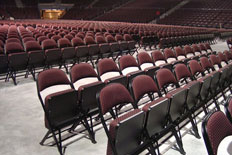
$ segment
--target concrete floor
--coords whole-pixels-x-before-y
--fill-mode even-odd
[[[0,155],[39,155],[58,154],[57,148],[55,146],[51,147],[47,146],[41,146],[39,143],[44,135],[47,131],[44,125],[44,113],[40,104],[37,94],[36,88],[36,84],[33,80],[30,75],[27,79],[23,78],[18,78],[19,82],[17,86],[14,86],[12,80],[8,82],[0,81],[0,138],[1,136],[0,145]],[[104,131],[101,126],[97,126],[94,130],[100,129],[96,133],[97,144],[92,144],[89,140],[85,138],[81,138],[82,134],[71,139],[74,141],[69,141],[70,145],[68,144],[65,155],[102,155],[106,153],[107,139]],[[189,134],[185,134],[183,138],[184,148],[187,155],[195,155],[197,152],[199,155],[203,155],[207,154],[206,149],[204,145],[203,138],[197,139],[193,136]],[[176,155],[181,154],[173,149],[167,149],[171,146],[167,143],[168,144],[163,145],[161,151],[166,155]],[[211,46],[214,50],[218,51],[222,51],[228,48],[225,42],[218,41],[218,43]],[[199,133],[201,134],[201,121],[198,124]],[[187,131],[185,128],[180,131],[183,133]],[[203,116],[199,116],[198,120],[202,120]]]

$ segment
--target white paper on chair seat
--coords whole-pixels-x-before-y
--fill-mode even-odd
[[[113,72],[108,72],[103,74],[102,76],[101,74],[101,79],[103,82],[108,79],[118,76],[120,76],[120,73],[115,71],[111,71]]]
[[[152,63],[142,63],[144,64],[140,65],[141,69],[144,70],[147,68],[154,66]]]
[[[200,52],[203,54],[207,54],[207,52],[203,50],[203,51]]]
[[[218,66],[219,65],[214,65],[214,67],[216,71],[220,69]]]
[[[122,74],[124,75],[128,75],[126,74],[136,71],[140,70],[139,69],[138,67],[129,67],[125,68],[123,71],[122,69]]]
[[[228,136],[224,138],[220,143],[218,147],[217,154],[218,155],[232,155],[232,136]]]
[[[201,55],[201,52],[195,52],[195,55]]]
[[[71,86],[68,84],[59,84],[61,85],[57,85],[51,86],[47,88],[40,92],[41,96],[42,99],[45,104],[45,100],[46,96],[47,96],[54,93],[66,90],[71,89]]]
[[[78,90],[79,87],[84,85],[99,81],[97,77],[89,77],[85,78],[78,80],[73,84],[75,89]]]
[[[193,57],[195,55],[193,53],[189,53],[185,56],[188,58]]]
[[[187,58],[185,56],[181,55],[176,58],[179,60],[181,60]]]
[[[154,65],[159,66],[163,64],[165,64],[167,63],[163,60],[159,60],[154,63],[156,64]]]
[[[168,63],[172,63],[172,62],[176,61],[176,58],[168,58],[167,61]]]
[[[221,62],[222,67],[224,67],[228,65],[224,62]]]

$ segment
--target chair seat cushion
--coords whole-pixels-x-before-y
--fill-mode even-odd
[[[57,85],[51,86],[47,88],[40,92],[41,96],[42,99],[45,104],[45,99],[48,95],[62,91],[66,90],[71,89],[71,86],[67,84],[60,84],[62,85]]]
[[[147,68],[155,66],[151,63],[142,63],[144,64],[140,65],[141,69],[144,70]]]
[[[99,81],[97,77],[88,77],[86,78],[85,78],[78,80],[73,84],[75,89],[78,90],[80,86],[86,85],[92,83]]]
[[[126,75],[132,72],[138,71],[140,69],[137,67],[129,67],[125,68],[123,71],[122,69],[122,74],[125,75]]]
[[[159,66],[167,63],[163,60],[159,60],[154,63],[156,64],[154,65]]]
[[[120,76],[120,73],[115,71],[111,71],[113,72],[108,72],[103,74],[102,76],[101,74],[101,80],[104,81],[111,78],[118,76]]]

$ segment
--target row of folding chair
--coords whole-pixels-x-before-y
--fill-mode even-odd
[[[170,114],[172,119],[169,121],[172,122],[174,126],[178,126],[184,119],[189,118],[192,124],[194,133],[196,137],[199,137],[198,131],[194,121],[195,113],[198,109],[202,107],[206,114],[208,114],[207,105],[210,100],[213,100],[217,109],[220,109],[215,97],[219,92],[224,90],[226,88],[223,86],[230,87],[231,82],[226,75],[231,75],[231,71],[229,74],[229,69],[231,70],[231,66],[227,66],[217,72],[213,72],[207,75],[203,74],[204,70],[208,72],[207,64],[210,63],[206,57],[202,57],[201,62],[202,66],[195,60],[190,60],[189,64],[190,70],[183,64],[177,64],[175,68],[175,73],[177,80],[170,70],[164,68],[158,70],[155,76],[160,90],[167,94],[166,98],[170,99],[169,104],[169,108],[164,108],[165,110],[169,109],[169,116]],[[138,146],[131,147],[131,150],[126,150],[123,146],[129,141],[122,141],[122,136],[124,140],[130,137],[124,137],[123,133],[127,133],[129,129],[129,131],[135,134],[134,137],[139,136],[131,130],[131,124],[129,122],[136,118],[131,117],[131,112],[115,120],[110,123],[109,130],[106,126],[102,117],[103,125],[105,129],[107,135],[109,139],[107,153],[110,152],[115,154],[119,153],[116,151],[138,151]],[[146,92],[152,101],[153,97],[152,96],[153,93],[157,93],[158,88],[155,84],[151,82],[149,84],[149,78],[144,75],[139,75],[133,79],[133,83],[138,86],[131,85],[133,89],[139,89],[137,90],[133,90],[134,98],[136,101],[142,97]],[[116,97],[114,99],[105,97],[107,99],[103,99],[104,104],[111,103],[110,99],[113,99],[112,103],[111,108],[105,105],[101,105],[103,108],[102,113],[103,115],[110,110],[112,114],[112,107],[118,107],[118,104],[130,102],[134,102],[133,107],[137,107],[137,102],[132,101],[128,99],[127,101],[119,101],[119,103],[115,103]],[[138,130],[141,134],[142,127],[139,131],[138,127],[143,125],[134,123],[133,126],[138,135]],[[118,93],[114,93],[109,89],[113,87],[113,85],[103,89],[103,94],[106,94],[105,89],[109,90],[112,98],[112,94],[120,94]],[[170,84],[174,85],[178,88],[169,92],[167,85],[171,85]],[[134,139],[132,138],[130,142],[140,144],[142,139]],[[179,82],[185,81],[187,84],[178,89],[179,85],[177,78]],[[176,140],[179,142],[179,146],[181,149],[181,135],[179,134],[180,138]],[[201,79],[197,79],[198,73],[202,73]],[[153,113],[155,114],[159,113],[159,117],[162,110],[158,110]],[[120,127],[123,123],[126,123],[122,127],[123,132],[121,132]],[[216,56],[215,55],[211,55],[211,62]],[[225,84],[228,79],[229,82],[229,86]],[[187,82],[187,77],[191,82]],[[123,152],[127,154],[132,152]],[[114,86],[118,89],[119,86]],[[155,104],[150,104],[153,105],[155,108]],[[154,119],[155,115],[151,118]],[[220,74],[220,80],[218,75]],[[101,94],[100,96],[100,102],[101,100]],[[137,117],[136,113],[134,117]],[[117,114],[117,108],[113,108],[116,109]],[[157,94],[160,96],[160,93]],[[113,135],[110,133],[114,133]],[[191,80],[196,79],[193,81]],[[152,130],[151,128],[148,129]]]
[[[209,100],[213,99],[218,109],[218,104],[214,96],[220,91],[224,90],[224,88],[230,86],[230,80],[226,79],[229,72],[224,72],[229,69],[227,66],[222,70],[214,74],[213,73],[206,76],[203,72],[209,69],[207,65],[209,63],[204,64],[206,57],[200,58],[201,65],[195,60],[190,60],[189,63],[190,72],[185,65],[181,63],[176,65],[174,75],[171,70],[164,68],[156,69],[155,75],[148,74],[157,82],[157,87],[160,92],[158,96],[164,95],[172,101],[168,102],[185,105],[188,103],[189,107],[187,112],[191,111],[191,115],[187,115],[191,121],[196,136],[198,137],[197,129],[192,118],[196,110],[202,107],[207,114],[207,104]],[[86,119],[89,119],[90,124],[88,128],[94,138],[93,131],[92,117],[98,115],[99,113],[96,101],[96,93],[102,89],[106,84],[114,82],[122,84],[132,92],[134,92],[132,96],[136,102],[133,102],[133,106],[137,108],[137,103],[142,95],[138,95],[138,91],[134,90],[132,81],[134,82],[137,80],[131,77],[141,78],[143,82],[137,82],[141,85],[136,87],[142,89],[144,86],[144,81],[149,81],[148,77],[144,75],[144,72],[140,70],[135,58],[129,55],[125,55],[120,58],[119,61],[121,72],[112,59],[103,59],[99,61],[97,68],[99,77],[90,64],[78,64],[72,67],[70,74],[72,84],[76,91],[78,91],[78,102]],[[186,117],[181,109],[178,110],[174,108],[173,114],[175,127],[179,125],[179,117],[183,115],[185,119]],[[180,83],[186,82],[188,84],[179,89],[169,93],[170,88],[166,86],[171,84],[177,88],[179,87]],[[181,151],[181,136],[175,134]],[[198,74],[202,74],[202,78],[197,81],[189,82],[192,80],[197,78]],[[128,66],[132,68],[133,72],[125,71]],[[54,79],[55,76],[50,75],[51,80],[52,84]],[[178,94],[176,99],[172,99],[173,94]],[[154,99],[151,94],[147,95],[152,99]],[[176,110],[182,114],[176,115]],[[187,98],[182,96],[185,95],[190,94]],[[64,82],[58,81],[58,84],[62,84]],[[150,86],[154,85],[154,80],[152,84],[147,84]],[[152,91],[157,89],[153,88],[148,90]],[[182,102],[178,99],[180,94]],[[45,72],[50,72],[50,70],[46,70]],[[217,77],[220,73],[220,79]],[[39,77],[37,81],[41,81]],[[219,85],[219,81],[223,83]],[[40,103],[44,103],[42,99]],[[56,85],[57,83],[55,83],[51,85]],[[226,56],[221,53],[225,58]],[[204,69],[201,69],[203,65]],[[182,108],[185,106],[179,106]],[[57,91],[64,90],[62,89]],[[219,58],[219,54],[217,58]],[[136,66],[132,65],[136,64]],[[53,90],[57,90],[53,88]],[[40,91],[38,91],[39,95]]]
[[[48,68],[54,65],[64,66],[67,72],[68,72],[67,64],[75,64],[75,62],[86,61],[90,60],[94,66],[93,59],[95,55],[97,60],[104,57],[112,57],[115,59],[120,55],[124,53],[129,53],[131,54],[137,51],[135,45],[135,43],[130,36],[131,35],[126,34],[123,36],[119,35],[119,34],[114,37],[109,34],[105,37],[100,34],[96,37],[96,42],[91,35],[87,36],[83,40],[79,37],[74,38],[73,37],[71,41],[66,38],[61,38],[57,40],[57,44],[53,39],[50,39],[45,36],[33,36],[38,37],[36,41],[30,34],[25,34],[21,35],[22,38],[22,45],[20,40],[17,39],[18,43],[13,42],[6,44],[5,49],[7,55],[1,54],[5,61],[1,67],[3,70],[8,68],[10,70],[8,71],[9,77],[7,78],[12,78],[16,85],[16,73],[20,70],[27,70],[26,75],[30,72],[35,80],[35,69],[39,67],[43,67]],[[9,61],[6,60],[8,56]],[[21,34],[22,29],[19,33]]]
[[[214,35],[212,34],[201,34],[199,35],[195,35],[183,36],[175,37],[159,38],[155,35],[146,36],[142,36],[140,42],[140,47],[142,47],[145,49],[147,49],[147,46],[150,50],[151,49],[153,45],[155,47],[158,45],[159,48],[162,49],[172,47],[185,45],[198,43],[205,42],[210,42],[214,40]]]
[[[186,45],[195,43],[196,45],[196,43],[207,42],[212,42],[214,39],[214,35],[212,34],[203,34],[199,35],[195,35],[179,37],[163,38],[161,38],[159,44],[159,48],[164,49],[162,48],[171,47]]]

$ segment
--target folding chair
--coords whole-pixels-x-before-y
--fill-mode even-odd
[[[107,155],[115,155],[138,154],[140,153],[149,147],[153,148],[151,144],[147,141],[143,139],[145,137],[144,130],[144,123],[145,113],[139,109],[137,109],[130,111],[125,114],[119,115],[117,109],[123,105],[131,103],[133,104],[133,100],[128,91],[123,85],[114,83],[109,85],[104,88],[101,91],[98,95],[101,122],[102,122],[104,129],[108,138]],[[110,123],[109,128],[107,126],[104,117],[109,111],[113,119]],[[153,149],[150,149],[151,154],[155,154]]]
[[[89,133],[90,138],[94,143],[94,140],[86,119],[78,102],[78,93],[74,90],[72,85],[68,79],[64,72],[58,69],[49,69],[39,73],[37,80],[37,90],[38,96],[42,106],[45,113],[45,126],[48,130],[48,131],[40,143],[42,146],[46,140],[51,137],[50,135],[51,133],[60,154],[64,154],[65,148],[63,148],[62,143],[63,140],[61,134],[65,131],[67,127],[71,130],[79,124],[83,124],[86,129],[87,129]],[[57,137],[58,134],[58,139]]]

